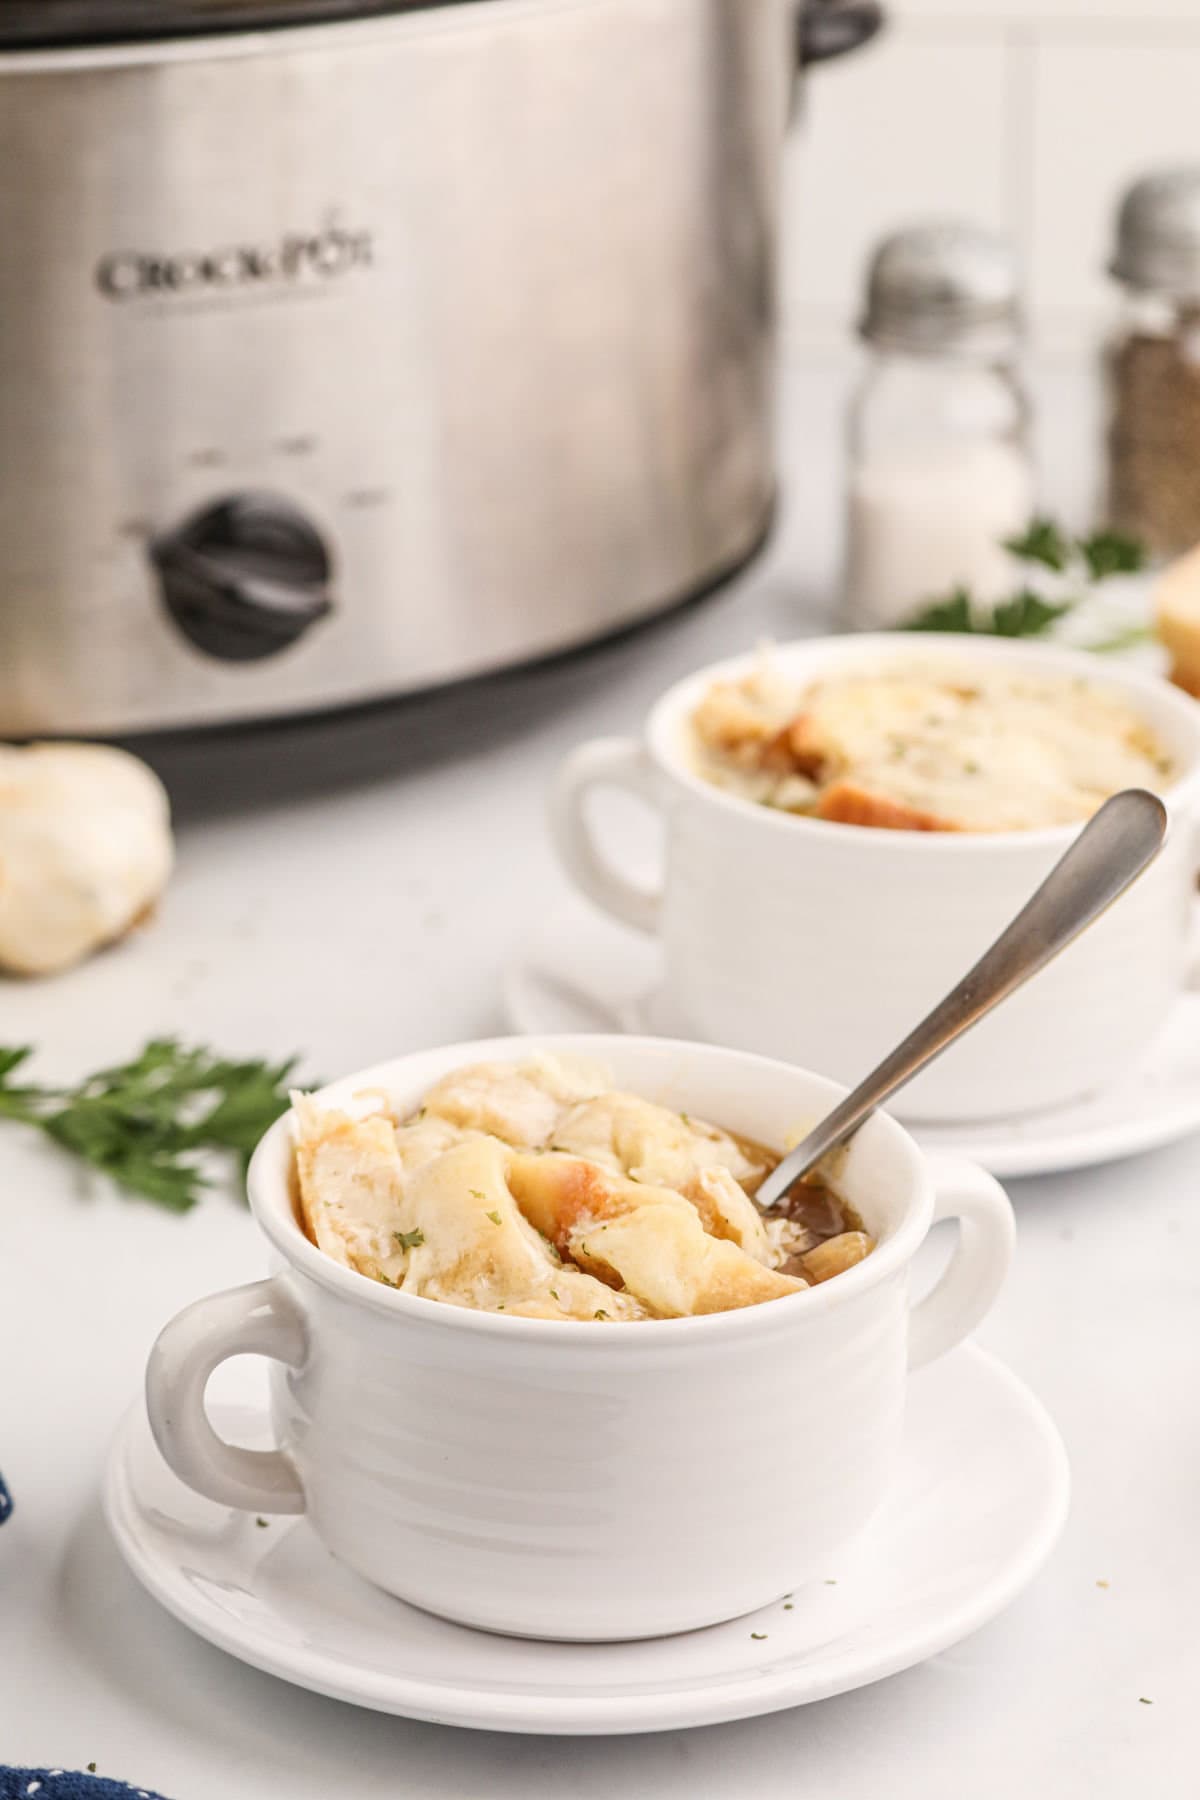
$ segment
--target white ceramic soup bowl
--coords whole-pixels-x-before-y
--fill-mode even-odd
[[[559,1322],[485,1314],[391,1290],[328,1259],[304,1236],[295,1211],[290,1120],[279,1121],[256,1151],[248,1179],[252,1210],[275,1255],[272,1278],[195,1302],[163,1330],[146,1373],[150,1422],[166,1460],[183,1480],[218,1503],[255,1512],[302,1512],[331,1552],[370,1581],[424,1609],[470,1625],[535,1637],[594,1641],[668,1634],[737,1616],[823,1575],[880,1504],[897,1451],[908,1368],[943,1354],[977,1323],[996,1295],[1010,1260],[1014,1223],[1003,1189],[970,1163],[931,1164],[894,1120],[878,1114],[859,1132],[834,1180],[880,1243],[862,1263],[820,1287],[738,1311],[684,1319],[622,1323]],[[329,1100],[381,1088],[407,1110],[449,1069],[480,1059],[522,1060],[540,1049],[602,1061],[618,1085],[776,1146],[824,1113],[841,1094],[830,1081],[753,1055],[653,1038],[498,1039],[417,1053],[360,1073],[324,1091]],[[205,1382],[221,1360],[244,1352],[272,1357],[272,1413],[279,1449],[255,1453],[218,1440],[204,1413]],[[910,1308],[908,1266],[934,1219],[959,1218],[959,1247],[935,1290]]]
[[[991,834],[924,833],[859,827],[782,814],[720,790],[694,771],[689,720],[711,682],[746,674],[756,658],[744,656],[700,670],[672,688],[653,707],[642,738],[593,740],[567,756],[551,793],[551,826],[560,860],[577,887],[604,912],[661,940],[664,962],[663,1014],[671,1031],[791,1060],[855,1084],[957,982],[1039,884],[1079,830],[1076,826]],[[919,1120],[972,1120],[1010,1116],[1052,1107],[1092,1092],[1122,1071],[1162,1025],[1186,978],[1197,863],[1197,821],[1200,814],[1200,706],[1159,678],[1096,656],[988,639],[884,634],[792,642],[770,652],[778,668],[801,684],[865,666],[942,662],[1078,679],[1122,697],[1150,724],[1178,769],[1164,797],[1172,819],[1168,843],[1152,868],[1106,917],[896,1098],[899,1116]],[[629,788],[662,813],[666,840],[662,891],[639,887],[598,845],[584,810],[593,789]]]

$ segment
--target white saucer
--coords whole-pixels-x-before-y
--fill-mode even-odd
[[[154,1446],[141,1402],[126,1416],[111,1450],[104,1489],[105,1511],[118,1546],[137,1578],[177,1619],[234,1656],[298,1685],[373,1709],[456,1726],[548,1734],[604,1734],[684,1728],[773,1712],[858,1687],[918,1663],[973,1631],[1015,1598],[1048,1555],[1067,1515],[1069,1477],[1062,1442],[1041,1405],[1003,1365],[969,1345],[913,1378],[900,1467],[889,1501],[859,1545],[821,1583],[748,1617],[712,1629],[651,1641],[593,1646],[543,1643],[494,1636],[440,1621],[374,1589],[331,1558],[302,1519],[274,1516],[263,1525],[193,1494],[168,1471]],[[261,1445],[268,1441],[265,1418],[257,1407],[215,1405],[214,1422],[220,1434]]]
[[[1164,1145],[1200,1129],[1200,994],[1184,994],[1149,1053],[1122,1080],[1071,1106],[1015,1119],[977,1124],[913,1125],[912,1133],[927,1150],[963,1155],[1001,1177],[1027,1176],[1095,1165]],[[672,1036],[687,1035],[670,1016],[660,989],[659,953],[654,942],[608,921],[573,899],[539,924],[536,940],[508,966],[503,979],[503,1001],[510,1027],[521,1033],[620,1031]]]

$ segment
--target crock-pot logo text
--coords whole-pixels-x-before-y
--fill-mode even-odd
[[[151,296],[198,295],[241,292],[282,286],[332,281],[371,264],[373,245],[371,232],[329,227],[312,234],[287,233],[274,242],[229,244],[209,251],[163,254],[128,249],[107,254],[96,264],[95,279],[100,292],[115,302]]]

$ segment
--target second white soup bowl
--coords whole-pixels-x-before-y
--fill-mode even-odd
[[[705,781],[694,768],[689,719],[711,683],[747,674],[757,658],[745,656],[700,670],[670,689],[652,709],[642,739],[600,739],[576,748],[560,769],[551,798],[551,824],[559,856],[577,887],[604,912],[662,941],[666,1016],[671,1030],[820,1068],[853,1085],[957,982],[1032,893],[1078,832],[1078,826],[987,834],[909,832],[860,827],[785,814],[739,798]],[[1062,1104],[1096,1090],[1123,1070],[1163,1024],[1186,979],[1194,908],[1200,799],[1200,705],[1155,676],[1090,655],[988,639],[884,634],[794,642],[771,650],[773,664],[799,685],[866,668],[941,663],[1085,681],[1126,701],[1146,720],[1176,765],[1164,797],[1172,819],[1168,845],[1130,893],[1057,960],[896,1097],[900,1116],[920,1120],[973,1120],[1017,1115]],[[608,786],[632,790],[660,812],[666,832],[662,890],[642,888],[597,842],[584,811],[591,791]]]
[[[198,1301],[164,1328],[146,1373],[150,1421],[165,1458],[184,1482],[222,1504],[256,1513],[302,1512],[327,1549],[373,1583],[430,1611],[476,1627],[536,1637],[598,1641],[673,1633],[741,1615],[837,1568],[836,1558],[879,1506],[897,1455],[908,1369],[943,1354],[979,1321],[1001,1285],[1011,1254],[1013,1218],[1002,1188],[969,1163],[931,1163],[892,1119],[875,1115],[852,1141],[835,1183],[879,1241],[873,1254],[823,1286],[737,1311],[687,1318],[622,1323],[545,1321],[478,1312],[393,1290],[327,1258],[306,1238],[296,1215],[290,1119],[280,1120],[258,1148],[249,1173],[250,1203],[277,1270],[270,1279]],[[841,1094],[827,1079],[751,1055],[656,1039],[583,1037],[477,1042],[406,1056],[335,1084],[323,1097],[337,1105],[361,1089],[382,1090],[405,1112],[448,1070],[479,1059],[523,1060],[541,1049],[602,1061],[617,1085],[776,1146],[826,1112]],[[205,1415],[204,1386],[217,1363],[240,1353],[272,1357],[272,1414],[279,1449],[255,1453],[220,1441]],[[907,1295],[910,1263],[934,1219],[959,1218],[959,1246],[939,1284],[913,1308]]]

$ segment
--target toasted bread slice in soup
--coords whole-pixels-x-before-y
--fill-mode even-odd
[[[841,780],[825,789],[820,796],[816,809],[816,816],[827,821],[893,830],[908,830],[924,832],[960,830],[954,822],[879,792],[873,792],[851,780]]]
[[[832,823],[920,833],[1032,830],[1087,819],[1107,796],[1129,786],[1157,786],[1172,762],[1135,708],[1103,684],[1021,669],[972,671],[967,665],[915,665],[836,675],[791,692],[791,717],[779,720],[786,696],[757,669],[737,683],[716,683],[695,715],[700,773],[746,800]],[[1200,680],[1200,565],[1194,583],[1166,615],[1181,680]],[[760,729],[755,736],[747,721],[756,717]]]

